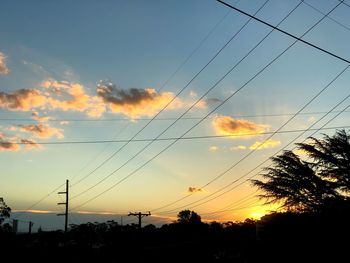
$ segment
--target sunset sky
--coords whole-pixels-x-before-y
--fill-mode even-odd
[[[347,63],[307,45],[298,42],[272,62],[277,57],[296,40],[275,30],[245,57],[272,29],[235,11],[214,0],[143,1],[139,0],[97,1],[5,1],[0,3],[0,167],[0,195],[13,210],[20,212],[30,208],[29,213],[14,213],[25,221],[33,214],[45,214],[45,221],[58,227],[56,213],[61,211],[56,204],[65,200],[56,193],[64,189],[65,179],[70,179],[70,209],[74,214],[70,223],[82,222],[82,213],[99,218],[105,214],[125,215],[130,211],[151,212],[157,219],[173,220],[178,211],[188,208],[199,213],[203,219],[228,221],[241,220],[248,217],[257,217],[276,207],[262,206],[256,197],[256,189],[246,179],[262,172],[261,168],[269,165],[268,161],[251,173],[246,174],[301,135],[295,142],[301,142],[319,128],[331,128],[316,132],[314,136],[320,137],[322,133],[333,134],[336,126],[348,128],[350,116],[347,110],[335,116],[348,106],[350,100],[344,100],[349,94],[350,72],[345,70]],[[294,10],[278,27],[300,37],[333,8],[332,12],[302,38],[340,57],[350,60],[350,1],[346,0],[343,4],[336,0],[306,0],[304,4],[296,0],[256,0],[242,1],[226,0],[231,4],[275,26]],[[343,99],[341,104],[328,115],[323,116]],[[272,63],[251,81],[254,76],[270,62]],[[311,126],[312,130],[302,133]],[[305,109],[293,116],[306,105]]]

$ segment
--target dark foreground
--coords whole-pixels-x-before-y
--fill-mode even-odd
[[[345,211],[332,211],[332,213],[316,214],[293,214],[289,213],[268,215],[259,221],[247,220],[242,223],[213,223],[207,224],[199,222],[193,223],[174,223],[157,228],[152,225],[146,226],[140,230],[136,225],[121,226],[114,222],[100,223],[90,223],[71,227],[70,231],[66,234],[59,231],[17,235],[0,231],[0,240],[1,262],[350,262],[350,241],[350,215]]]

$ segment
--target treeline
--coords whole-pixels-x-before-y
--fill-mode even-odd
[[[239,262],[349,262],[348,249],[350,234],[350,136],[345,130],[339,130],[332,136],[325,135],[322,139],[311,138],[306,142],[298,144],[294,150],[284,151],[279,155],[271,158],[272,164],[263,170],[262,178],[251,182],[262,191],[260,197],[268,203],[279,203],[280,210],[265,216],[259,221],[249,219],[239,223],[202,222],[200,215],[193,211],[188,210],[180,211],[175,222],[158,227],[147,225],[142,228],[132,224],[123,226],[113,221],[102,223],[89,223],[71,226],[67,234],[61,231],[45,232],[41,231],[31,235],[15,235],[11,233],[9,225],[2,224],[5,218],[10,216],[10,209],[0,198],[0,247],[5,251],[19,251],[20,253],[5,253],[14,257],[18,261],[32,259],[43,262],[50,260],[78,262]]]
[[[199,214],[195,221],[185,221],[181,218],[175,222],[158,227],[151,225],[147,225],[139,229],[137,224],[125,225],[123,226],[111,220],[104,223],[89,223],[71,226],[67,234],[62,231],[52,231],[18,235],[8,233],[5,239],[1,238],[1,247],[6,251],[14,251],[21,252],[11,254],[12,259],[21,260],[31,258],[38,262],[46,262],[53,254],[56,261],[62,261],[68,258],[70,262],[124,262],[128,261],[137,262],[259,262],[321,262],[326,259],[330,262],[336,262],[342,257],[348,257],[347,242],[349,235],[350,209],[343,206],[320,212],[309,212],[301,213],[291,212],[275,213],[265,216],[260,220],[256,221],[249,219],[239,223],[230,222],[222,223],[216,222],[206,223],[201,221]]]

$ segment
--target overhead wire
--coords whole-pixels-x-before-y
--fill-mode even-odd
[[[337,0],[340,2],[344,5],[350,8],[350,5],[345,1]]]
[[[280,130],[293,120],[298,114],[298,113],[302,111],[309,105],[326,90],[327,90],[330,85],[340,76],[345,72],[349,66],[348,64],[334,79],[323,88],[312,98],[297,112],[290,118],[278,129],[276,131]],[[231,170],[257,150],[259,147],[274,136],[274,134],[272,134],[266,139],[262,142],[260,144],[258,147],[252,150],[247,154],[243,156],[240,160],[236,162],[223,172],[218,175],[211,180],[207,183],[200,187],[201,189],[206,187],[208,186],[215,181],[220,178]],[[153,211],[157,211],[176,203],[177,203],[193,195],[193,193],[191,193],[171,203],[161,207],[151,210]],[[322,21],[326,16],[324,16],[320,19],[311,27],[305,32],[303,33],[301,37],[303,37]],[[295,40],[290,46],[277,56],[274,60],[279,57],[292,47],[298,40]],[[327,14],[329,14],[334,10],[341,4],[339,3],[328,12]]]
[[[348,31],[350,31],[350,28],[337,20],[330,16],[327,16],[327,18],[334,22]],[[325,13],[317,8],[311,4],[307,2],[304,0],[303,3],[308,6],[312,9],[319,13],[323,15],[325,15]]]
[[[72,180],[78,176],[80,172],[81,172],[86,169],[89,165],[106,151],[113,141],[115,141],[119,136],[121,134],[129,127],[130,123],[131,122],[127,122],[127,123],[123,128],[118,131],[117,132],[109,142],[106,143],[108,143],[99,153],[95,155],[74,175],[76,176],[71,177],[70,181],[71,180]],[[70,185],[70,188],[74,187],[77,184],[84,180],[84,177],[83,177],[76,182]]]
[[[74,122],[103,122],[126,121],[142,121],[151,120],[151,118],[135,118],[131,119],[125,118],[115,118],[111,119],[58,119],[48,120],[48,122],[52,121],[52,122],[56,121],[59,122],[63,121]],[[294,114],[295,113],[283,113],[261,114],[255,114],[243,115],[238,113],[236,114],[232,114],[234,115],[238,118],[250,118],[273,117],[281,117],[290,116]],[[0,121],[36,121],[32,119],[5,118],[0,118]],[[310,115],[323,114],[326,112],[320,111],[313,111],[309,112],[305,112],[298,114],[301,115]],[[166,118],[158,118],[153,121],[170,121],[178,119],[178,117],[168,117]],[[181,120],[196,120],[204,118],[199,116],[197,117],[182,117]],[[215,115],[211,115],[213,116],[209,116],[205,119],[212,119],[216,117]]]
[[[250,14],[221,0],[215,0],[230,8],[235,10],[240,13],[253,19],[263,24],[280,32],[301,42],[318,50],[346,63],[350,63],[350,60],[349,60],[338,55],[318,46],[307,41],[302,39],[301,37],[298,37],[269,23]],[[337,6],[337,7],[344,2],[340,0]],[[327,13],[327,18],[329,14],[330,13]],[[323,16],[324,20],[325,16]]]
[[[135,154],[115,170],[104,177],[96,183],[77,194],[70,199],[74,199],[86,193],[100,184],[109,178],[135,158],[145,150],[167,131],[180,120],[182,116],[183,116],[188,112],[204,98],[206,94],[207,94],[218,85],[218,81],[217,84],[213,86],[208,90],[194,103],[172,123],[165,129],[160,133],[159,133],[155,139],[151,141]],[[233,35],[215,54],[205,65],[201,70],[197,72],[193,78],[186,84],[176,96],[177,96],[187,88],[203,71],[226,47],[230,44],[232,40],[236,38],[241,31],[246,27],[251,19],[248,19]],[[257,13],[267,4],[269,0],[266,0],[259,8],[255,13]],[[99,168],[101,167],[100,165],[87,175],[86,178],[89,176]],[[136,136],[133,136],[130,140],[126,142],[123,146],[130,143]],[[111,158],[107,158],[103,163],[106,163]],[[120,150],[119,150],[110,156],[112,156]],[[162,109],[164,109],[168,106],[166,106]],[[226,77],[229,73],[224,76]],[[173,141],[176,142],[177,140]],[[208,116],[210,115],[205,115]]]
[[[179,207],[174,208],[170,210],[164,211],[165,214],[172,213],[176,211],[185,207],[191,206],[193,208],[204,204],[212,201],[232,191],[240,186],[246,182],[259,175],[259,172],[255,173],[254,175],[243,181],[237,185],[234,184],[236,183],[269,161],[271,157],[275,156],[279,153],[286,149],[293,143],[306,133],[306,131],[310,131],[312,127],[321,121],[327,116],[328,116],[331,111],[338,107],[350,97],[350,93],[347,96],[330,109],[328,113],[323,116],[318,120],[310,125],[307,130],[301,133],[282,148],[280,149],[269,158],[266,159],[248,172],[212,193],[209,195],[198,200]],[[346,107],[336,115],[334,116],[319,128],[314,131],[309,137],[312,137],[340,115],[350,107],[349,105]],[[208,200],[205,200],[212,196],[223,191],[233,185],[234,186],[228,190]],[[160,208],[162,209],[176,203],[173,202]],[[336,78],[331,81],[332,84],[340,75],[337,75]],[[349,64],[345,69],[346,71],[350,66]],[[157,211],[161,209],[159,209],[154,209],[151,211]],[[185,199],[184,198],[180,199],[177,200],[181,201]],[[304,142],[308,139],[306,138],[303,142]],[[195,204],[199,202],[202,203]],[[157,213],[162,213],[161,211]]]
[[[230,11],[230,9],[214,26],[208,33],[200,42],[196,47],[186,58],[177,68],[163,84],[158,90],[159,91],[164,88],[167,83],[171,80],[190,59],[194,55],[210,36],[215,30],[225,19],[228,15],[229,15]],[[63,183],[52,191],[50,192],[46,195],[30,206],[22,212],[21,211],[21,215],[25,213],[42,202],[64,185],[66,184],[64,183]],[[144,129],[151,121],[155,120],[158,114],[157,115],[150,119],[149,118],[149,123],[144,126]],[[12,120],[10,119],[3,119],[3,118],[0,120]],[[51,121],[61,121],[59,120],[48,120]],[[167,104],[165,108],[168,106]],[[138,132],[140,133],[142,130]],[[136,133],[135,138],[137,135]],[[79,120],[74,120],[77,121]]]
[[[151,161],[157,157],[167,149],[171,147],[176,141],[175,141],[169,145],[142,165],[140,166],[132,172],[127,175],[108,188],[74,208],[75,209],[80,207],[88,203],[109,191],[131,176],[146,165]],[[240,90],[250,83],[254,79],[273,63],[294,45],[299,40],[296,40],[290,45],[282,52],[260,70],[242,86],[234,93],[227,98],[218,106],[214,110],[209,113],[210,114],[226,102]],[[304,109],[314,100],[326,90],[325,88],[319,92],[305,105],[298,111],[300,112]],[[320,19],[310,28],[303,34],[300,36],[302,37],[304,36],[320,23],[325,17],[325,16]],[[296,117],[298,113],[288,120],[280,129],[287,125],[290,121]],[[204,185],[207,186],[216,180],[220,178],[223,174],[218,176],[212,180],[208,184]],[[198,125],[201,121],[185,132],[183,136],[187,134],[191,130]],[[327,13],[329,14],[341,4],[340,3]],[[241,158],[240,162],[247,158],[251,153],[251,152],[242,160]],[[269,137],[270,139],[273,135]]]
[[[245,133],[239,134],[212,135],[186,136],[188,137],[174,137],[154,138],[134,139],[133,142],[135,143],[139,142],[162,141],[186,140],[214,139],[226,138],[241,137],[245,137],[261,135],[278,134],[296,133],[299,132],[306,131],[306,129],[290,129],[292,130],[287,130],[264,132]],[[128,139],[123,140],[102,140],[80,141],[65,141],[43,142],[36,142],[36,144],[41,145],[60,145],[83,144],[93,144],[116,143],[122,143],[128,141]],[[341,126],[335,126],[331,127],[323,128],[323,130],[332,130],[336,129],[349,128],[350,125],[343,125]],[[28,144],[23,142],[16,142],[16,144],[23,145]],[[311,130],[316,130],[316,128],[315,128]]]

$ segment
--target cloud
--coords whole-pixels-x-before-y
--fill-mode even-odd
[[[206,101],[206,103],[211,105],[214,104],[220,103],[223,101],[221,99],[215,98],[207,98]]]
[[[26,149],[28,150],[37,149],[42,149],[42,146],[36,143],[35,141],[27,139],[22,139],[20,140],[22,144],[24,144]]]
[[[42,82],[42,87],[48,89],[52,94],[49,95],[47,99],[47,103],[51,109],[59,109],[65,111],[73,111],[86,112],[88,116],[93,117],[100,117],[105,111],[105,105],[102,99],[97,96],[92,96],[87,94],[82,84],[76,83],[72,83],[65,81],[57,81],[53,79],[48,79]]]
[[[314,123],[316,120],[317,119],[313,116],[310,117],[306,120],[310,123]]]
[[[17,137],[11,136],[13,137],[11,137],[6,134],[0,132],[0,151],[17,151],[21,148],[20,147],[16,142]]]
[[[197,97],[198,95],[196,92],[191,90],[189,93],[189,96],[192,97]]]
[[[219,147],[215,146],[210,146],[209,149],[210,152],[217,152],[219,149]]]
[[[203,189],[194,187],[189,187],[188,190],[188,192],[193,193],[199,192],[203,192]]]
[[[247,147],[243,145],[240,145],[231,147],[230,148],[231,151],[239,150],[243,150],[247,149]]]
[[[272,148],[276,147],[281,144],[281,141],[277,140],[270,139],[266,141],[258,141],[254,143],[254,144],[249,147],[252,150],[260,150],[265,149]]]
[[[150,117],[154,115],[163,108],[174,98],[174,94],[171,92],[166,92],[158,93],[155,89],[149,88],[143,89],[139,89],[133,88],[126,90],[116,88],[113,84],[110,83],[106,84],[100,83],[97,88],[97,92],[99,97],[107,104],[112,112],[117,113],[121,113],[131,118],[135,118],[143,116],[147,116]],[[175,99],[166,109],[175,109],[183,107],[183,104],[180,99]]]
[[[123,114],[132,119],[143,116],[149,117],[153,116],[167,105],[171,101],[173,102],[165,108],[170,110],[188,107],[193,103],[192,99],[186,100],[182,100],[178,98],[173,99],[175,95],[171,92],[158,92],[151,88],[139,89],[134,88],[126,90],[116,88],[112,83],[104,84],[101,82],[97,87],[97,95],[88,94],[84,86],[80,83],[64,81],[58,81],[49,77],[43,81],[38,88],[32,89],[22,89],[12,92],[6,92],[0,91],[0,109],[4,109],[14,111],[33,111],[32,118],[40,122],[47,122],[51,117],[40,117],[38,111],[43,110],[53,110],[72,111],[85,113],[87,116],[95,118],[101,117],[108,109],[113,113],[118,113]],[[194,107],[201,109],[206,108],[206,101],[201,101]]]
[[[241,137],[247,134],[257,134],[265,132],[269,126],[268,125],[258,124],[252,122],[247,120],[239,119],[235,119],[229,116],[219,116],[215,118],[214,119],[212,123],[215,129],[217,134],[222,135],[230,135],[237,136]]]
[[[12,212],[19,213],[24,213],[22,212],[30,213],[45,214],[58,213],[58,211],[41,210],[12,210]]]
[[[44,108],[44,107],[47,103],[47,99],[42,93],[40,90],[30,89],[21,89],[11,93],[8,93],[0,91],[0,108],[16,111],[28,111],[34,108]]]
[[[17,152],[17,151],[21,150],[21,144],[26,150],[41,149],[42,149],[42,146],[38,144],[38,143],[31,139],[27,139],[21,138],[17,136],[9,136],[2,133],[0,133],[0,152],[9,151]]]
[[[6,63],[6,57],[1,51],[0,54],[0,75],[7,75],[11,72],[10,71],[7,66]]]
[[[53,118],[47,116],[45,117],[40,117],[38,112],[34,111],[33,113],[32,111],[32,119],[36,120],[38,122],[47,122],[51,119]]]
[[[16,143],[10,142],[11,141],[6,141],[5,138],[1,138],[1,134],[0,137],[0,152],[7,151],[18,151],[20,150],[20,146]]]
[[[40,123],[40,124],[20,125],[10,127],[10,130],[13,131],[19,130],[19,131],[27,133],[30,133],[39,138],[51,138],[49,137],[63,138],[64,136],[61,129],[56,128],[45,125]]]
[[[71,122],[67,121],[60,121],[59,124],[62,125],[67,125]]]

